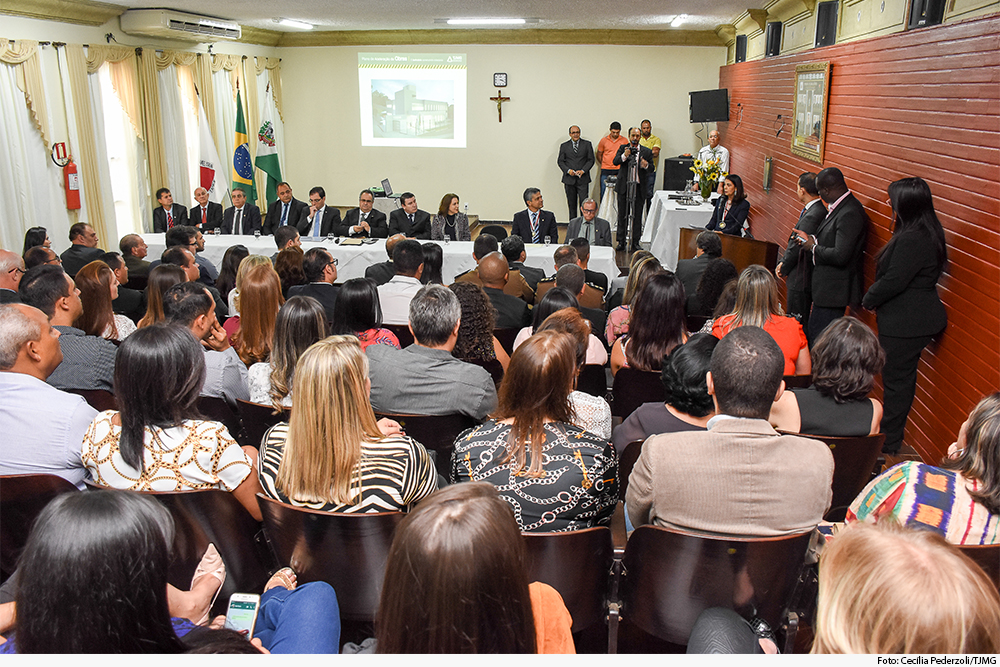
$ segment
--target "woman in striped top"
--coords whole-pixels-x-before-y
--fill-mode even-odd
[[[280,501],[305,508],[334,512],[357,513],[407,510],[436,489],[436,470],[425,448],[403,434],[399,424],[389,419],[376,420],[369,399],[370,385],[367,360],[355,336],[330,336],[314,344],[303,353],[295,368],[295,405],[289,422],[276,424],[265,436],[259,461],[261,482],[266,494]]]

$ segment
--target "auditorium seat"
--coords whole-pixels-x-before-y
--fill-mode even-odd
[[[783,379],[786,389],[797,388],[808,388],[812,383],[812,377],[811,373],[806,375],[785,375]]]
[[[587,364],[583,366],[577,380],[577,390],[586,393],[603,398],[607,398],[608,392],[606,370],[604,366],[595,364]]]
[[[50,501],[60,494],[77,491],[76,486],[59,476],[46,474],[0,475],[0,581],[6,581],[16,568],[17,561],[27,541],[32,525],[39,514]]]
[[[625,419],[637,408],[642,404],[648,402],[665,402],[665,391],[660,379],[660,373],[656,371],[641,371],[626,367],[622,367],[614,377],[612,391],[612,415]]]
[[[250,443],[243,431],[240,415],[222,398],[218,397],[200,396],[197,402],[197,409],[207,420],[220,422],[225,425],[234,439],[241,444],[253,444],[258,447],[260,442]]]
[[[117,402],[113,394],[109,391],[98,389],[65,389],[66,392],[78,395],[84,398],[89,405],[99,412],[110,410],[118,410]]]
[[[385,417],[397,421],[402,427],[406,435],[421,443],[429,450],[434,452],[437,470],[446,480],[450,478],[452,454],[456,437],[464,431],[480,423],[467,415],[456,414],[432,416],[377,413],[377,418]]]
[[[514,328],[495,328],[493,331],[493,335],[501,345],[508,355],[509,356],[513,354],[514,342],[520,329]]]
[[[992,581],[996,587],[1000,590],[1000,545],[959,545],[959,550],[975,562],[987,575]]]
[[[629,442],[619,456],[619,499],[624,502],[628,485],[628,479],[636,462],[641,454],[643,442],[643,439]]]
[[[393,332],[399,341],[401,348],[405,348],[415,343],[414,338],[407,324],[398,325],[390,324],[382,324],[383,328],[387,329]]]
[[[502,225],[486,225],[479,230],[477,237],[482,234],[490,234],[494,236],[499,243],[508,237],[508,232]]]
[[[288,421],[290,417],[290,411],[288,407],[276,414],[272,405],[263,405],[237,399],[237,405],[246,437],[247,443],[259,448],[267,430],[279,422]]]

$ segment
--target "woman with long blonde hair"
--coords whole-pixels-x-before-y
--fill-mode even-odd
[[[314,344],[303,353],[295,367],[295,407],[288,423],[282,422],[268,431],[261,448],[260,475],[267,495],[292,505],[333,512],[358,513],[405,510],[437,489],[435,468],[425,448],[402,433],[399,423],[385,419],[377,421],[369,400],[368,362],[355,336],[340,335],[329,337]]]
[[[267,256],[255,254],[251,254],[244,257],[239,263],[236,273],[233,289],[229,292],[227,297],[229,309],[229,313],[233,316],[238,316],[240,312],[240,301],[239,296],[242,285],[247,273],[254,268],[258,266],[271,265],[271,261]]]
[[[242,361],[249,366],[256,363],[268,360],[272,345],[277,314],[284,302],[279,276],[269,263],[249,269],[243,280],[242,291],[237,297],[237,303],[241,310],[241,315],[227,320],[225,328],[230,333],[232,344]]]

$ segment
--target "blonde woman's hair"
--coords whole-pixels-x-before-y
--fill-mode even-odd
[[[279,489],[289,497],[299,501],[344,504],[357,504],[361,499],[360,459],[362,443],[378,441],[382,438],[367,394],[368,362],[355,335],[330,336],[310,346],[302,355],[295,367],[295,403],[290,420],[288,434],[276,482]]]
[[[883,521],[876,525],[857,523],[838,534],[823,552],[819,567],[819,595],[813,653],[890,654],[948,653],[995,653],[1000,651],[1000,596],[995,586],[977,565],[939,535],[930,531],[905,529],[890,521]]]
[[[771,272],[761,265],[750,265],[740,274],[737,285],[736,303],[733,311],[735,315],[733,328],[740,326],[756,326],[761,328],[774,316],[780,316],[784,315],[779,299],[776,281]]]
[[[240,293],[246,274],[255,267],[263,265],[271,265],[270,259],[263,255],[251,254],[241,260],[237,270],[234,287],[236,293],[233,298],[233,304],[238,313],[240,310]]]
[[[640,257],[634,261],[630,269],[624,291],[622,303],[625,305],[631,305],[649,277],[662,269],[661,265],[658,259],[651,255]]]

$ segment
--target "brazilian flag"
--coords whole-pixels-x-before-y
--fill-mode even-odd
[[[232,189],[239,188],[244,190],[247,196],[247,203],[253,203],[257,200],[253,178],[253,161],[250,156],[247,130],[239,90],[237,90],[237,113],[235,133],[232,179]]]

